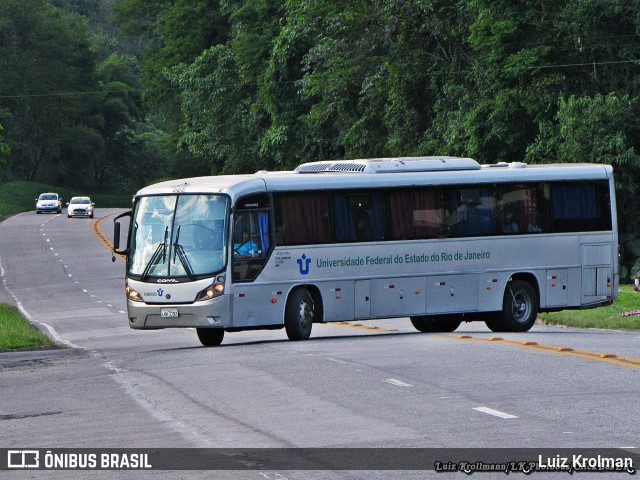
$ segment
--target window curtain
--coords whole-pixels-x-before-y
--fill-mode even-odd
[[[281,200],[283,224],[283,241],[285,245],[297,245],[311,243],[327,243],[331,240],[327,226],[328,214],[328,195],[316,194],[284,194]]]
[[[384,223],[383,206],[380,194],[371,194],[371,204],[372,206],[370,214],[371,224],[371,231],[373,236],[372,240],[384,240]]]
[[[390,193],[389,198],[391,218],[391,231],[392,239],[410,239],[435,238],[438,232],[435,208],[435,196],[432,190],[418,189],[410,191],[394,191]]]
[[[565,219],[563,220],[582,219],[594,219],[598,218],[597,205],[597,194],[595,185],[589,184],[570,185],[568,184],[560,184],[558,185],[552,185],[551,193],[552,199],[552,210],[554,220]]]
[[[343,194],[336,194],[333,199],[335,232],[337,242],[352,242],[356,241],[356,230],[354,220],[351,212],[347,195]]]
[[[262,248],[262,252],[264,255],[268,251],[270,246],[269,239],[269,218],[267,212],[258,212],[258,222],[261,242]]]

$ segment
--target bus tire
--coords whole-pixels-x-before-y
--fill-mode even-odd
[[[314,305],[310,293],[304,288],[300,287],[293,290],[289,296],[285,309],[285,327],[287,335],[290,340],[306,340],[310,337],[314,315]]]
[[[501,314],[498,312],[496,313],[495,313],[493,317],[485,319],[485,323],[490,330],[494,332],[503,332],[507,331],[503,325],[501,321],[501,318],[496,318]]]
[[[224,336],[224,330],[220,328],[196,328],[197,334],[199,339],[203,346],[207,347],[211,347],[218,346],[222,343]]]
[[[504,329],[501,331],[514,332],[525,332],[531,329],[537,319],[538,307],[538,302],[536,293],[533,287],[528,282],[521,280],[516,280],[507,284],[504,295],[503,304],[503,309],[499,317],[499,325]]]
[[[431,316],[412,316],[410,319],[413,326],[419,331],[423,333],[442,333],[455,331],[460,325],[461,321],[444,317],[444,318],[433,317]]]

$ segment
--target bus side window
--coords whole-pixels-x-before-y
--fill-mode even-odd
[[[541,195],[538,184],[524,184],[516,185],[502,186],[499,190],[499,215],[501,223],[501,233],[507,234],[522,233],[536,233],[542,231],[538,224],[537,198]]]
[[[263,239],[266,241],[268,249],[268,214],[265,212],[242,212],[235,221],[234,226],[234,255],[263,256],[264,252],[262,247]],[[265,218],[264,222],[266,224],[263,230],[260,220],[260,214],[263,214]]]
[[[233,242],[233,254],[232,277],[234,282],[242,282],[254,280],[266,262],[266,256],[270,247],[269,224],[269,212],[264,210],[237,211],[234,223]]]
[[[439,196],[436,189],[431,187],[396,190],[389,191],[390,225],[391,240],[427,239],[438,237],[441,212],[438,211]]]
[[[490,187],[480,187],[478,188],[457,188],[451,189],[445,192],[445,201],[448,201],[448,207],[449,215],[445,220],[445,224],[448,232],[448,236],[457,236],[462,237],[479,235],[478,236],[495,234],[495,200],[494,189]]]
[[[322,243],[329,243],[331,239],[329,216],[329,194],[325,192],[308,193],[304,192],[287,192],[274,195],[276,240],[277,245],[300,245]]]
[[[600,183],[589,182],[567,184],[565,183],[551,184],[551,201],[553,221],[553,230],[565,232],[611,230],[611,222],[608,185],[604,182]]]
[[[337,242],[358,242],[377,241],[385,239],[384,230],[384,209],[380,194],[375,193],[361,192],[340,193],[336,192],[333,196],[333,205],[335,237]]]

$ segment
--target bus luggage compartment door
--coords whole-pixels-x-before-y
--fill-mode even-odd
[[[582,245],[582,303],[591,303],[595,300],[600,300],[612,296],[613,275],[612,262],[612,249],[611,244],[605,243],[600,244],[586,244]]]
[[[371,280],[355,280],[354,309],[354,318],[359,319],[366,319],[371,318]]]
[[[478,283],[479,279],[477,274],[460,274],[456,275],[431,276],[427,278],[427,313],[449,313],[472,312],[477,311],[478,305]]]
[[[426,277],[408,277],[406,278],[391,278],[374,280],[372,290],[372,317],[382,318],[389,317],[396,317],[414,315],[424,315],[426,306]]]
[[[559,269],[555,270],[546,270],[545,302],[547,307],[556,307],[567,306],[568,302],[568,273],[567,269]]]

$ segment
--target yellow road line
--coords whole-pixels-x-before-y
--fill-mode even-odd
[[[349,327],[351,328],[365,330],[370,330],[368,331],[374,330],[382,332],[393,332],[398,330],[396,329],[391,329],[382,327],[374,326],[364,325],[360,323],[352,323],[345,321],[339,322],[326,322],[327,325],[332,325]]]
[[[575,349],[568,347],[562,347],[529,341],[505,340],[500,337],[492,337],[488,338],[482,337],[475,337],[468,335],[444,334],[438,336],[445,338],[469,341],[498,343],[517,347],[566,355],[576,356],[578,357],[601,361],[627,367],[640,368],[640,359],[636,358],[619,356],[611,353],[606,353]]]
[[[113,246],[108,237],[103,234],[100,227],[101,223],[106,219],[116,214],[117,213],[113,213],[100,217],[92,223],[92,231],[94,234],[106,248],[112,252]],[[120,254],[116,254],[116,258],[117,257],[124,261],[126,256]]]

